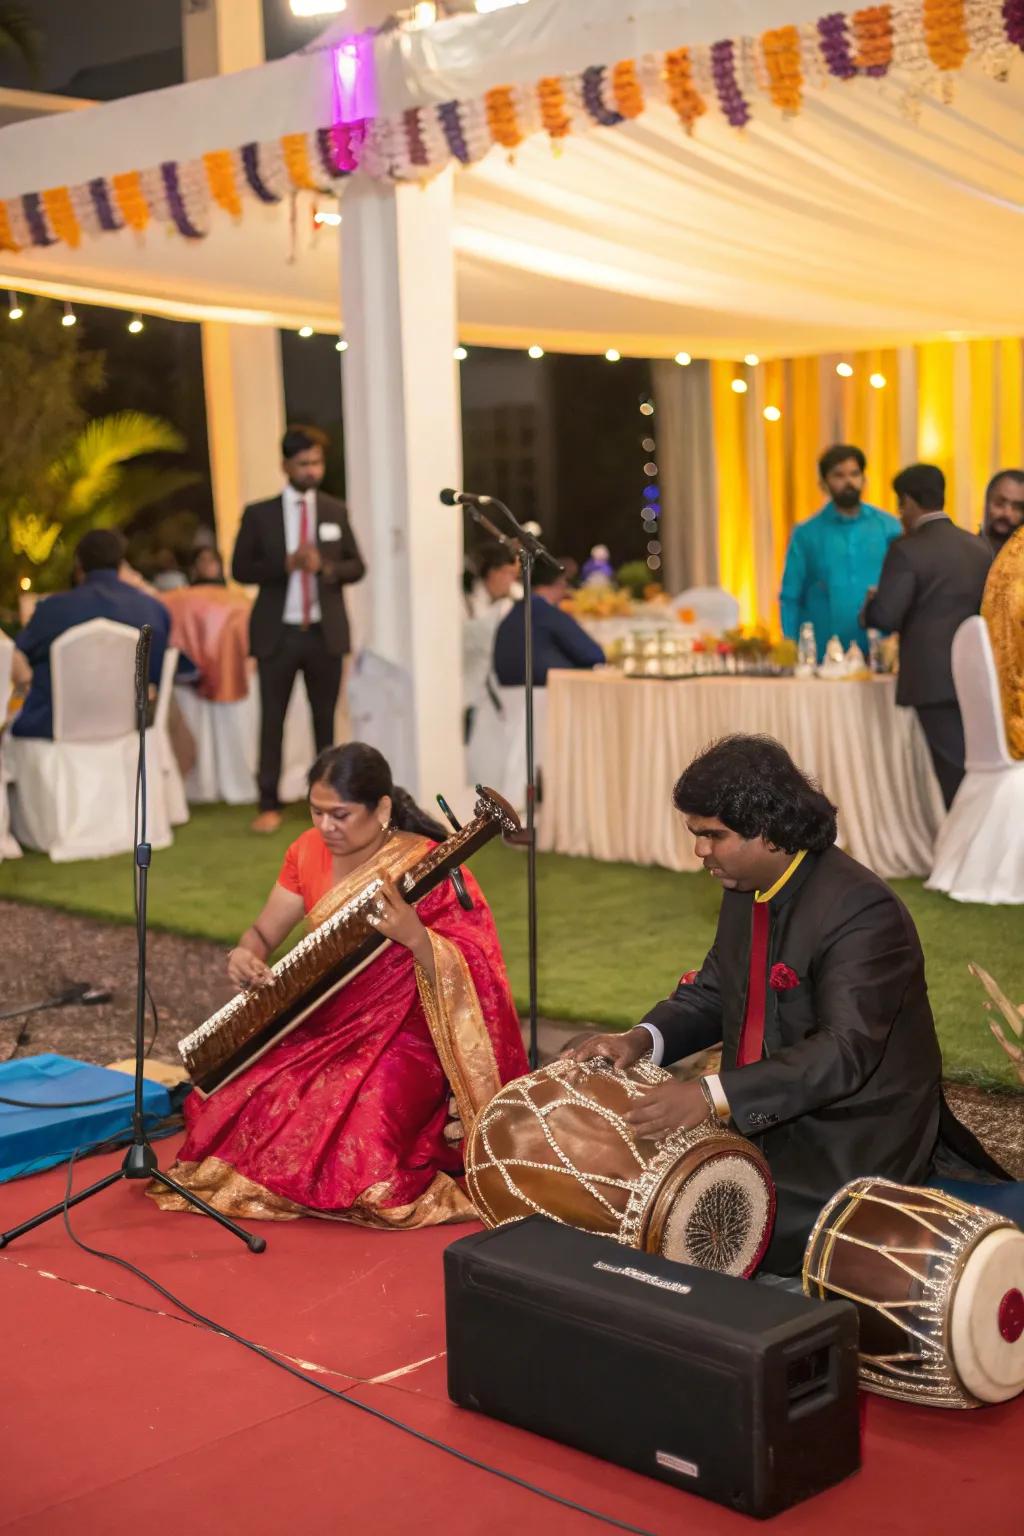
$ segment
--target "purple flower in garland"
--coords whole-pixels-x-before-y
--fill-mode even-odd
[[[583,71],[581,78],[582,96],[583,105],[588,113],[595,122],[603,126],[616,126],[624,121],[623,116],[617,112],[609,110],[605,104],[602,93],[606,71],[603,66],[591,66]]]
[[[851,53],[847,27],[847,19],[843,13],[831,13],[819,19],[817,24],[820,43],[820,50],[831,75],[843,80],[855,77],[859,71]]]
[[[1005,0],[1002,8],[1005,33],[1009,42],[1019,48],[1024,49],[1024,0]]]
[[[711,70],[721,110],[730,124],[737,128],[745,126],[751,116],[750,109],[742,93],[736,72],[734,46],[732,40],[724,40],[711,45]]]
[[[444,133],[449,149],[454,157],[464,164],[469,164],[469,150],[465,139],[459,114],[459,104],[456,100],[438,105],[437,115]]]
[[[43,210],[42,201],[39,193],[33,192],[22,195],[22,205],[33,245],[43,247],[55,244],[55,239],[51,232]]]

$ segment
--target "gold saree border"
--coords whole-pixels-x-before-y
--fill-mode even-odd
[[[467,1139],[477,1116],[499,1091],[502,1085],[492,1043],[485,1024],[474,982],[465,958],[454,943],[428,928],[433,952],[436,986],[420,964],[415,965],[420,998],[428,1023],[433,1043],[454,1095],[464,1134]]]
[[[359,867],[322,896],[307,914],[306,922],[311,931],[322,925],[342,907],[361,893],[374,879],[389,878],[396,881],[425,857],[431,846],[431,840],[415,834],[394,833],[376,858]]]

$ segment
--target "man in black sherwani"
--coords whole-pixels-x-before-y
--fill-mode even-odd
[[[720,1073],[690,1082],[673,1081],[648,1091],[629,1117],[636,1134],[653,1137],[697,1125],[713,1112],[762,1147],[777,1185],[776,1228],[762,1268],[779,1275],[797,1274],[810,1228],[823,1205],[847,1180],[868,1174],[919,1185],[938,1173],[959,1180],[1005,1181],[1006,1176],[951,1114],[940,1091],[941,1058],[926,986],[922,949],[910,914],[885,882],[835,847],[836,810],[774,739],[737,735],[709,747],[684,771],[673,792],[706,870],[725,887],[716,937],[703,965],[624,1036],[593,1035],[572,1051],[580,1059],[600,1055],[626,1067],[653,1049],[654,1061],[669,1063],[722,1043]]]

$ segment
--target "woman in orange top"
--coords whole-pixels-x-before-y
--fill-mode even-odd
[[[369,965],[247,1069],[206,1099],[195,1090],[184,1103],[188,1135],[170,1176],[233,1217],[283,1219],[310,1213],[393,1229],[474,1218],[474,1210],[458,1181],[462,1168],[461,1139],[472,1119],[503,1083],[528,1070],[492,915],[470,873],[463,873],[474,907],[463,911],[448,880],[410,907],[396,889],[393,876],[446,835],[393,780],[383,755],[360,742],[322,752],[309,774],[309,803],[314,825],[291,845],[262,912],[229,955],[228,972],[238,988],[262,986],[269,977],[268,958],[305,913],[314,928],[378,876],[384,879],[380,916],[370,920],[391,942]],[[182,1199],[154,1186],[150,1194],[164,1209],[184,1209]]]

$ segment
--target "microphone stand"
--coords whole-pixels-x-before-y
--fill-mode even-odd
[[[244,1242],[254,1254],[264,1251],[267,1240],[249,1233],[161,1171],[145,1127],[144,1090],[146,995],[146,913],[151,846],[146,840],[146,707],[152,627],[146,624],[141,628],[135,656],[135,689],[139,751],[137,775],[137,806],[133,862],[137,871],[137,924],[138,958],[136,1002],[134,1090],[131,1143],[120,1168],[67,1199],[0,1234],[0,1248],[122,1180],[154,1180],[209,1216]]]
[[[462,502],[477,523],[518,554],[523,575],[524,601],[525,730],[526,742],[526,835],[527,857],[529,1037],[528,1061],[532,1071],[539,1065],[537,975],[538,946],[537,925],[536,818],[536,794],[533,667],[534,645],[532,600],[534,564],[541,556],[557,568],[562,569],[537,538],[522,526],[508,507],[495,497],[481,496]],[[511,540],[497,529],[482,509],[492,507],[499,509],[515,533]]]

